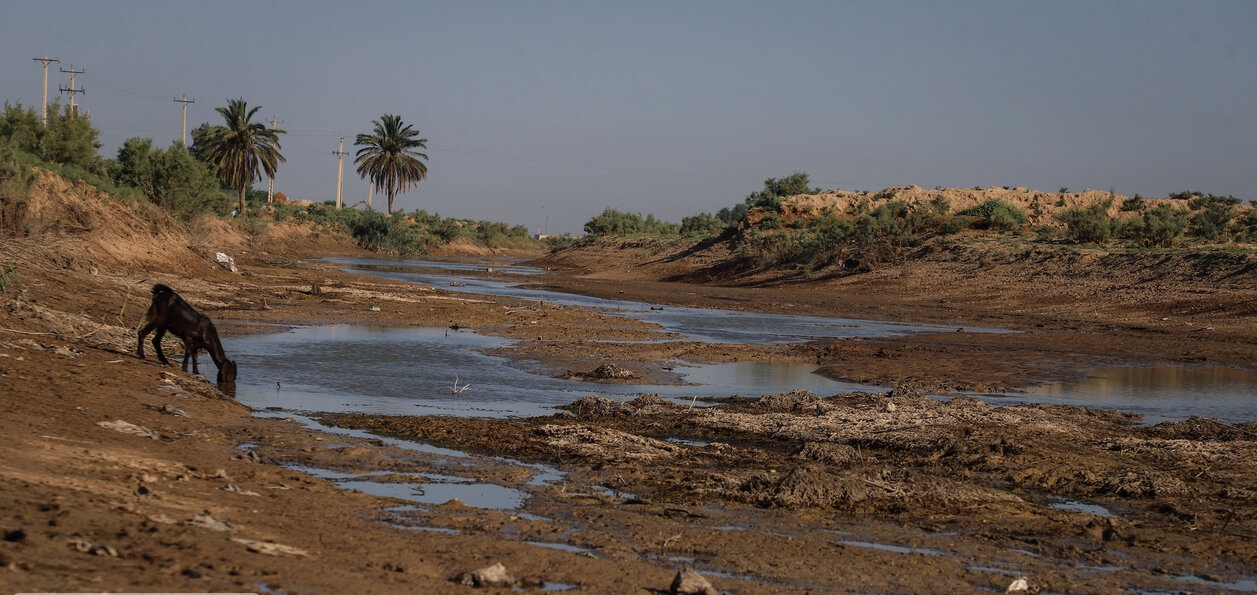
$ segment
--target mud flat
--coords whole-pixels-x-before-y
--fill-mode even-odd
[[[776,346],[657,343],[659,328],[575,307],[553,308],[522,300],[463,296],[436,288],[350,274],[296,258],[348,249],[307,230],[207,247],[175,234],[102,236],[106,221],[80,210],[86,224],[68,231],[0,240],[19,277],[4,288],[0,320],[0,378],[5,415],[0,416],[0,589],[11,591],[470,592],[458,579],[501,563],[517,588],[603,593],[667,592],[679,566],[691,565],[723,593],[1002,591],[1023,576],[1029,588],[1053,593],[1253,591],[1256,560],[1254,424],[1195,418],[1152,425],[1123,412],[1050,405],[990,406],[970,398],[931,399],[921,393],[982,387],[1017,388],[1106,363],[1174,362],[1246,367],[1255,361],[1252,280],[1219,272],[1216,284],[1186,274],[1142,281],[1143,269],[1050,260],[973,263],[927,259],[896,270],[805,285],[678,283],[695,265],[656,247],[608,246],[606,253],[567,254],[543,283],[582,293],[643,299],[649,302],[1012,328],[1023,332],[998,335],[960,332]],[[351,324],[465,328],[518,340],[518,357],[538,363],[538,373],[588,372],[611,362],[642,377],[668,360],[812,362],[834,376],[901,388],[833,395],[799,392],[686,406],[646,396],[620,403],[589,395],[546,417],[498,420],[440,416],[315,415],[324,427],[304,423],[301,411],[251,411],[199,378],[134,357],[136,327],[155,282],[169,285],[214,320],[233,320],[230,332],[268,332],[278,325]],[[425,492],[478,484],[525,498],[498,506],[473,500],[438,503]],[[241,272],[227,273],[205,256],[230,251]],[[118,202],[92,200],[78,206],[117,210]],[[54,196],[67,200],[83,190],[65,185]]]

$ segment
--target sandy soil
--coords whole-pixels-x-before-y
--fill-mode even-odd
[[[170,246],[106,239],[114,253],[91,248],[96,232],[54,228],[34,237],[5,237],[1,252],[19,274],[4,286],[0,323],[0,382],[4,383],[0,438],[0,591],[216,591],[304,593],[465,593],[459,575],[501,563],[517,589],[552,588],[594,593],[667,593],[679,567],[690,563],[723,593],[1001,592],[1022,576],[1030,592],[1217,592],[1251,587],[1257,562],[1256,426],[1197,419],[1148,427],[1126,413],[1051,406],[991,407],[971,399],[934,400],[919,389],[1005,388],[1069,375],[1081,365],[1101,361],[1181,361],[1250,366],[1254,355],[1252,281],[1217,271],[1188,284],[1194,270],[1115,265],[1103,255],[988,255],[983,263],[941,254],[863,276],[795,283],[769,274],[689,284],[727,253],[648,243],[608,244],[541,260],[556,271],[542,281],[553,288],[672,304],[818,313],[1019,329],[1019,334],[942,333],[889,340],[839,341],[775,347],[636,342],[660,330],[577,308],[477,297],[349,274],[297,257],[351,250],[338,239],[291,227],[254,237],[227,228]],[[263,332],[268,325],[337,322],[462,327],[521,340],[503,354],[535,362],[537,374],[587,373],[609,362],[643,376],[666,378],[669,361],[811,360],[831,375],[901,388],[841,395],[794,393],[688,407],[645,396],[625,404],[587,396],[549,417],[515,420],[321,415],[326,431],[303,426],[289,412],[251,412],[203,380],[134,356],[136,332],[153,282],[167,283],[229,332]],[[407,491],[418,475],[467,477],[529,494],[521,508],[495,511],[452,502],[434,506],[344,490],[300,468],[328,469]],[[469,453],[407,450],[375,437],[343,435],[333,427],[369,430]],[[230,274],[210,261],[219,249],[232,254],[240,271]]]

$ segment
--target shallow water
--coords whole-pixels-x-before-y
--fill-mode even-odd
[[[484,295],[506,296],[555,304],[588,307],[657,324],[670,332],[682,334],[689,340],[715,343],[770,344],[797,342],[821,338],[884,337],[924,332],[951,332],[957,330],[956,326],[901,323],[817,316],[763,313],[669,306],[661,307],[639,302],[607,299],[518,286],[516,282],[500,281],[464,274],[478,269],[465,263],[438,262],[388,261],[365,259],[326,259],[349,270],[456,291]],[[544,270],[527,267],[495,267],[495,271],[527,275],[541,275]],[[998,329],[966,327],[968,332],[1009,332]],[[463,285],[450,286],[453,280]]]
[[[683,401],[695,397],[783,393],[802,388],[826,395],[865,388],[854,384],[835,381],[813,373],[812,365],[752,363],[721,364],[677,367],[691,386],[602,384],[553,378],[529,373],[513,367],[508,359],[484,354],[477,350],[507,344],[508,340],[440,329],[335,325],[292,329],[282,333],[223,337],[225,346],[243,371],[236,388],[236,399],[252,407],[315,411],[350,411],[390,414],[443,414],[478,417],[531,416],[553,414],[555,407],[592,393],[624,401],[646,392]],[[455,395],[452,389],[455,379],[468,388]]]
[[[1148,423],[1196,416],[1212,417],[1234,422],[1257,421],[1257,374],[1239,369],[1211,366],[1161,365],[1149,367],[1124,367],[1084,370],[1085,378],[1054,383],[1032,389],[1014,398],[1032,401],[1126,410],[1142,413]]]
[[[498,510],[513,510],[521,507],[528,497],[525,492],[494,484],[478,482],[461,477],[427,474],[414,474],[412,482],[377,481],[374,477],[380,474],[349,474],[316,467],[288,465],[290,468],[333,481],[342,489],[353,490],[378,496],[395,498],[420,504],[437,505],[456,499],[471,507]]]
[[[806,389],[825,396],[872,387],[834,381],[815,374],[811,364],[747,363],[683,366],[676,368],[692,386],[601,384],[551,378],[516,369],[508,359],[483,354],[480,350],[509,344],[509,340],[438,329],[336,325],[293,329],[270,335],[224,336],[225,346],[242,369],[236,397],[250,406],[316,411],[353,411],[389,414],[439,414],[482,417],[551,415],[555,407],[592,393],[623,401],[644,393],[655,393],[686,404],[694,397],[757,396]],[[604,299],[520,287],[480,277],[485,265],[461,262],[426,262],[332,259],[334,263],[367,273],[461,291],[584,306],[656,323],[691,340],[765,344],[803,341],[819,337],[865,337],[954,330],[953,326],[904,324],[848,319],[670,307],[652,310],[648,304]],[[1257,421],[1257,374],[1229,368],[1182,365],[1085,370],[1081,380],[1060,382],[1009,395],[978,395],[991,403],[1044,402],[1122,409],[1143,414],[1149,423],[1198,415],[1234,422]],[[494,265],[494,270],[519,275],[541,275],[545,271],[528,267]],[[455,380],[469,387],[455,395]],[[965,329],[978,332],[1004,332],[997,329]],[[450,288],[452,280],[464,285]]]

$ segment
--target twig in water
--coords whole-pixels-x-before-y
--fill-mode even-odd
[[[468,383],[460,387],[459,382],[459,378],[457,373],[452,387],[452,394],[459,395],[468,388],[472,384]]]

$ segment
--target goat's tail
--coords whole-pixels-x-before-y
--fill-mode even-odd
[[[153,285],[152,292],[154,296],[164,293],[174,293],[174,290],[167,286],[161,283]]]

